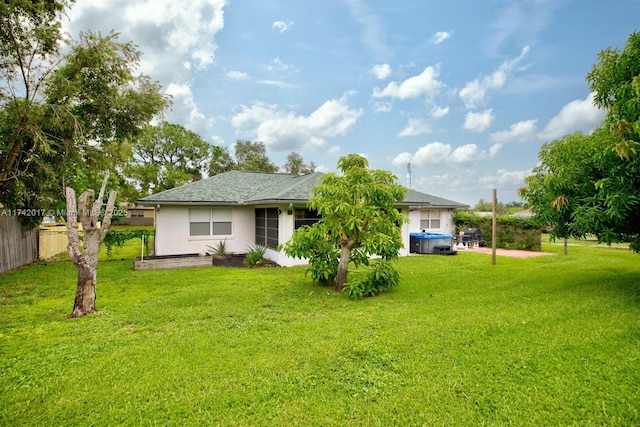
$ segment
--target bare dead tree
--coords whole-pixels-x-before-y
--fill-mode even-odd
[[[78,273],[77,287],[73,310],[69,317],[73,318],[96,312],[96,284],[99,249],[111,223],[111,219],[114,209],[117,192],[113,190],[109,191],[106,207],[101,224],[99,219],[102,212],[104,195],[109,175],[108,171],[103,180],[98,198],[94,200],[94,190],[89,189],[82,193],[78,199],[78,207],[76,201],[75,191],[71,187],[66,188],[67,223],[68,239],[68,251],[72,261],[76,265]],[[79,217],[83,232],[83,251],[80,250],[77,222]]]

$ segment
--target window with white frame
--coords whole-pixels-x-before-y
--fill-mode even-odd
[[[189,208],[190,236],[227,236],[232,234],[232,210],[229,208]]]
[[[441,223],[440,214],[440,210],[421,210],[420,227],[422,229],[440,229]]]

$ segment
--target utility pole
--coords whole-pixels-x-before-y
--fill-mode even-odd
[[[409,177],[409,189],[412,189],[412,174],[411,165],[410,161],[407,165],[407,169]]]

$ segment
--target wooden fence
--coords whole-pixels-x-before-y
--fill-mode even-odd
[[[29,264],[37,260],[38,252],[38,232],[37,228],[26,231],[24,231],[18,218],[14,216],[0,216],[0,273]]]
[[[59,227],[61,226],[51,227],[41,226],[39,233],[39,259],[48,259],[54,256],[67,251],[68,239],[67,226]]]

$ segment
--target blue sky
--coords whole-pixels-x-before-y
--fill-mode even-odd
[[[135,42],[143,53],[141,70],[162,84],[165,91],[173,96],[173,107],[165,119],[189,128],[213,144],[232,147],[237,139],[264,142],[272,161],[281,166],[291,151],[299,152],[307,162],[312,161],[323,171],[333,171],[339,157],[353,152],[367,156],[371,167],[393,171],[409,187],[407,164],[412,164],[411,188],[472,205],[480,199],[490,200],[495,187],[502,202],[518,200],[516,190],[535,166],[540,146],[575,130],[587,133],[601,124],[605,113],[594,108],[585,76],[598,61],[597,54],[606,47],[623,48],[629,35],[640,27],[640,2],[636,0],[482,0],[398,0],[394,1],[372,0],[78,0],[70,13],[66,29],[74,38],[81,31],[120,31],[122,40]]]

